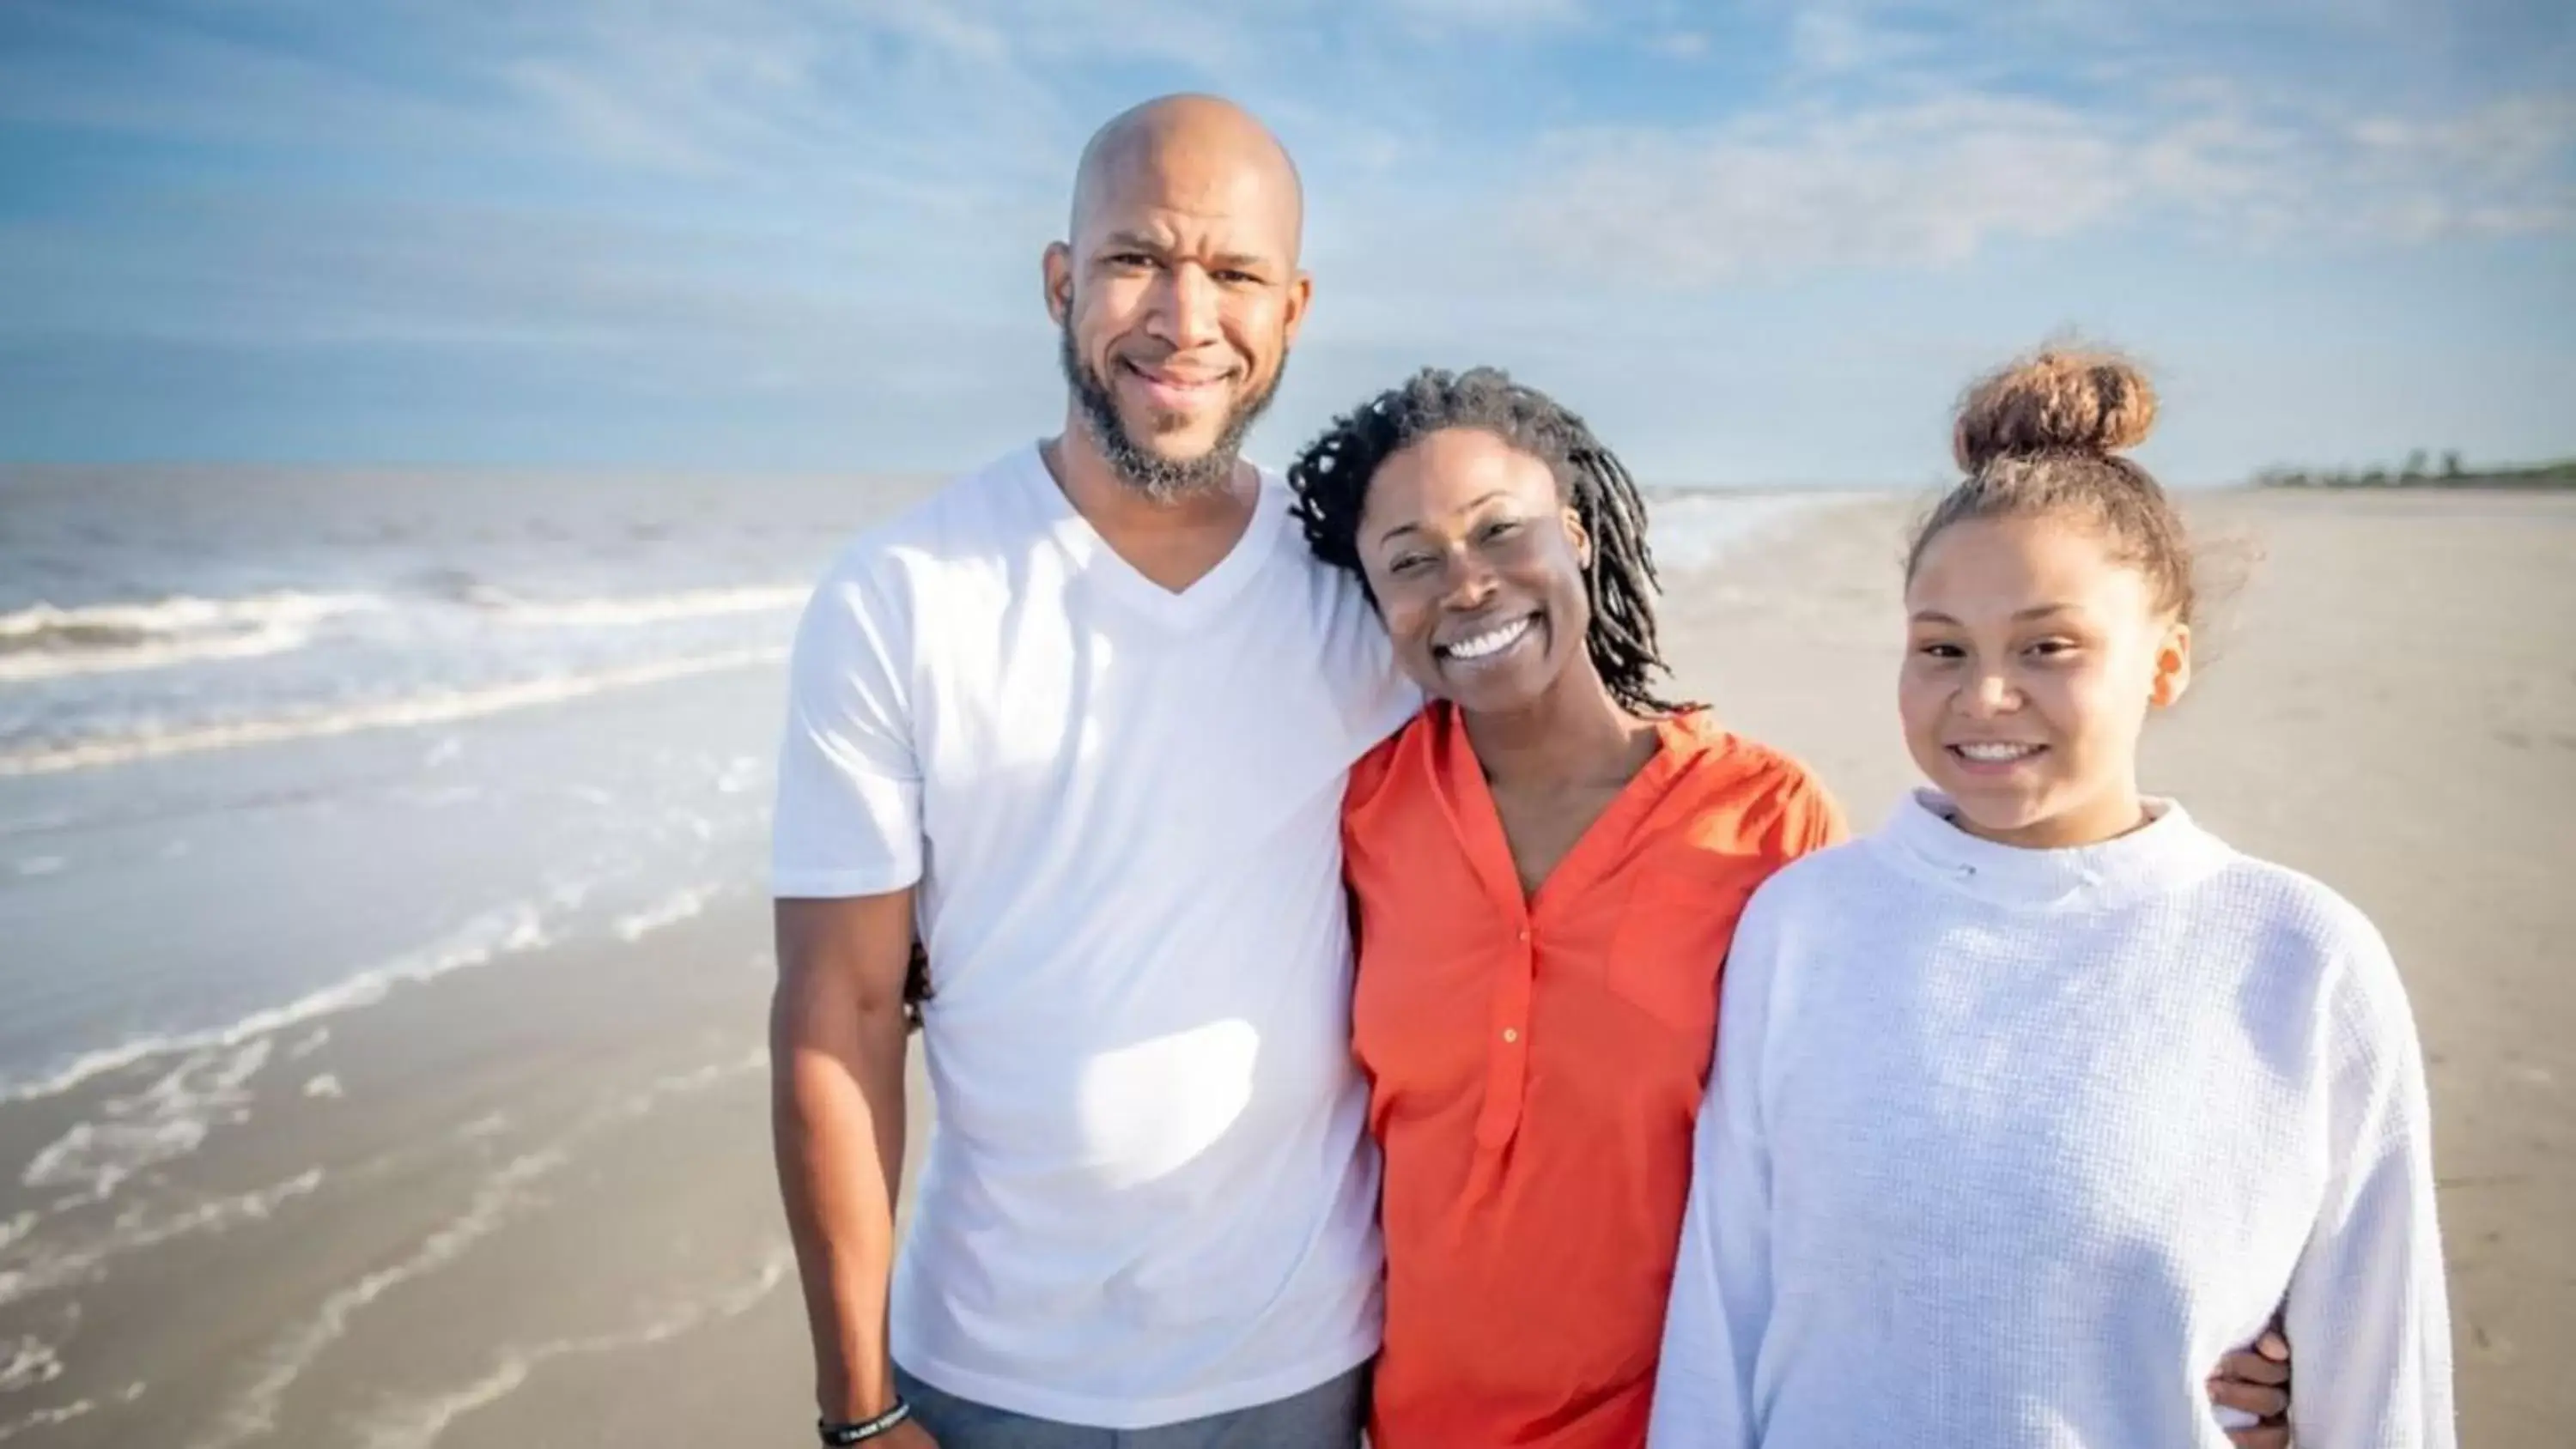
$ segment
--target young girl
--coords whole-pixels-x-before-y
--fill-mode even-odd
[[[1490,368],[1458,374],[1428,370],[1339,419],[1289,470],[1307,538],[1320,557],[1361,577],[1428,709],[1353,769],[1344,818],[1348,878],[1360,920],[1354,1050],[1371,1078],[1370,1131],[1383,1148],[1387,1315],[1370,1432],[1379,1449],[1509,1445],[1570,1449],[1636,1449],[1642,1442],[1717,1016],[1718,975],[1742,902],[1774,869],[1842,835],[1832,802],[1795,762],[1658,696],[1659,653],[1642,500],[1619,460],[1568,410]],[[2211,1353],[2215,1396],[2272,1406],[2258,1357]],[[2277,1446],[2277,1429],[2260,1428],[2239,1442]]]
[[[2182,525],[2154,480],[2119,453],[2146,435],[2153,393],[2122,359],[2049,353],[1988,379],[1964,403],[1954,445],[1966,476],[1934,510],[1912,548],[1899,702],[1910,753],[1930,782],[1875,835],[1790,864],[1755,895],[1735,933],[1650,1431],[1657,1449],[1763,1445],[2218,1446],[2228,1441],[2201,1383],[2209,1362],[2259,1334],[2281,1304],[2301,1362],[2291,1433],[2307,1449],[2452,1444],[2449,1339],[2419,1047],[2403,989],[2381,937],[2356,909],[2316,881],[2237,853],[2137,784],[2137,742],[2147,714],[2177,702],[2191,680],[2193,589]]]

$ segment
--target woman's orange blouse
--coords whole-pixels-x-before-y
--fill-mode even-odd
[[[1343,815],[1348,870],[1360,929],[1354,1047],[1371,1083],[1370,1125],[1384,1155],[1383,1221],[1388,1265],[1385,1346],[1376,1371],[1373,1441],[1381,1449],[1452,1449],[1456,1446],[1641,1446],[1692,1161],[1692,1132],[1712,1058],[1721,968],[1741,908],[1755,887],[1789,860],[1842,837],[1842,820],[1828,796],[1797,763],[1690,714],[1659,723],[1659,750],[1526,900],[1493,799],[1456,710],[1436,702],[1355,767]]]

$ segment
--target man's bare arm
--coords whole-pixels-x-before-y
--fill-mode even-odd
[[[905,983],[913,946],[913,899],[911,890],[847,899],[779,900],[774,911],[779,974],[772,1007],[773,1132],[778,1173],[812,1332],[818,1408],[828,1420],[863,1419],[884,1411],[896,1398],[887,1346],[887,1308],[894,1247],[894,1216],[905,1144]]]

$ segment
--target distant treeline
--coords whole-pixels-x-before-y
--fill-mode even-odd
[[[2437,466],[2425,450],[2412,451],[2401,468],[2372,468],[2364,471],[2273,468],[2257,473],[2255,483],[2263,487],[2371,488],[2384,487],[2422,488],[2426,487],[2527,488],[2576,487],[2576,458],[2529,465],[2466,465],[2457,450],[2443,452]]]

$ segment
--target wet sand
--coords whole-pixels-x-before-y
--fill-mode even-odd
[[[805,1443],[809,1361],[770,1175],[762,1037],[768,975],[767,910],[750,870],[696,915],[443,976],[309,1027],[142,1062],[0,1114],[0,1162],[26,1163],[79,1122],[148,1126],[171,1096],[214,1107],[198,1148],[86,1205],[72,1188],[0,1198],[0,1441],[11,1445],[191,1444],[404,1447]],[[2319,874],[2368,909],[2397,948],[2429,1046],[2456,1311],[2464,1441],[2484,1446],[2560,1445],[2576,1415],[2576,1383],[2558,1367],[2576,1347],[2576,989],[2558,963],[2576,931],[2576,896],[2558,878],[2576,854],[2576,497],[2227,495],[2195,505],[2207,524],[2258,535],[2269,552],[2193,698],[2154,733],[2151,779],[2240,846]],[[1712,570],[1669,580],[1668,641],[1685,689],[1816,767],[1866,826],[1911,779],[1892,722],[1896,552],[1906,506],[1873,502],[1774,529]],[[766,674],[743,674],[722,688],[775,691]]]

